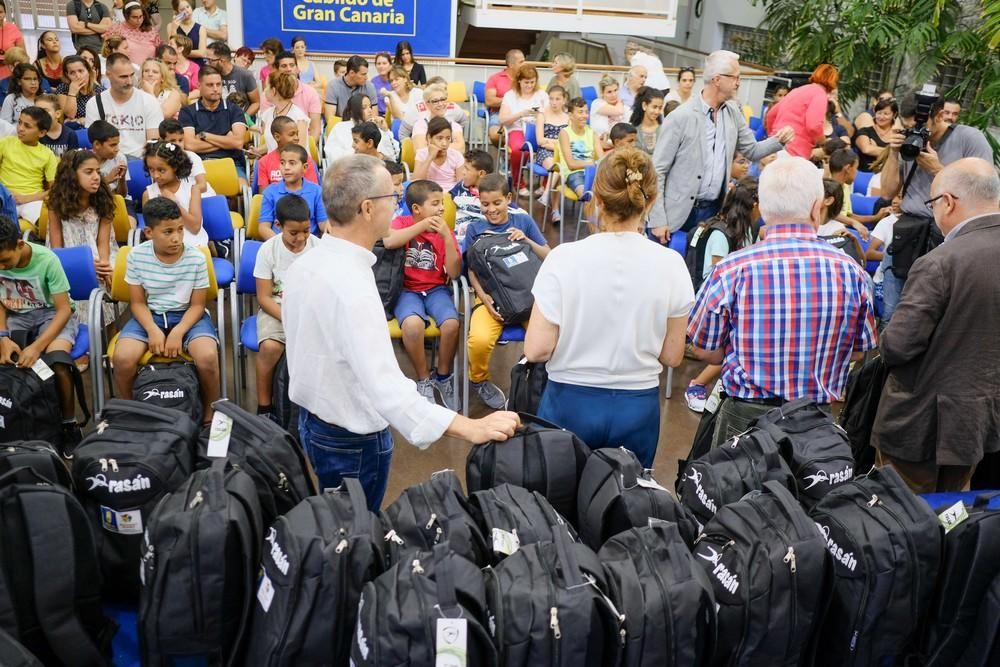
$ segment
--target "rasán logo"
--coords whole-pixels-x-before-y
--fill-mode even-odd
[[[129,493],[151,489],[151,482],[149,478],[142,475],[138,474],[133,478],[121,480],[108,480],[104,474],[97,474],[97,475],[85,478],[90,482],[90,487],[86,490],[89,492],[94,490],[99,487],[103,487],[111,494]]]
[[[270,554],[272,559],[277,567],[283,575],[287,575],[290,566],[288,558],[277,542],[277,533],[275,528],[271,527],[265,540],[270,543]]]
[[[852,572],[854,572],[857,566],[857,561],[852,552],[847,552],[841,547],[830,536],[830,527],[816,523],[816,525],[826,541],[828,550],[833,556],[835,560]]]
[[[692,469],[685,479],[692,481],[695,486],[695,493],[700,502],[709,510],[715,514],[718,510],[715,501],[710,498],[701,485],[702,475],[700,471]]]
[[[853,469],[850,465],[840,472],[828,472],[824,470],[820,470],[814,474],[810,475],[805,475],[805,479],[810,480],[810,484],[802,490],[807,490],[820,483],[826,483],[832,486],[841,484],[851,480],[853,473]]]
[[[161,400],[177,399],[181,399],[185,398],[185,393],[183,389],[167,390],[162,390],[155,388],[147,390],[141,400],[147,401],[153,398],[157,398]]]
[[[724,589],[733,595],[738,590],[740,583],[737,575],[731,572],[726,565],[721,562],[722,554],[710,546],[706,547],[710,553],[706,554],[697,553],[699,557],[713,564],[712,574],[715,576]]]

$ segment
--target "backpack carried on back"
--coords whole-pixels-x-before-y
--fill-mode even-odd
[[[871,469],[875,463],[875,449],[870,446],[870,440],[888,370],[881,356],[877,354],[856,366],[849,376],[846,389],[844,403],[839,416],[839,422],[847,433],[856,465],[855,470],[864,473]]]
[[[937,593],[922,644],[926,667],[949,667],[956,664],[965,667],[983,667],[1000,664],[1000,502],[989,503],[991,499],[1000,501],[998,491],[977,496],[970,508],[960,502],[939,512],[942,521],[948,528],[944,540],[944,554],[938,579]]]
[[[578,488],[578,523],[583,541],[596,551],[611,537],[633,527],[645,526],[649,519],[661,519],[676,523],[686,543],[692,545],[699,532],[697,523],[686,508],[682,505],[643,468],[633,452],[624,448],[602,448],[594,451],[587,461]]]
[[[171,666],[178,659],[199,656],[212,665],[243,665],[243,653],[253,600],[263,534],[261,511],[253,481],[244,471],[234,468],[226,469],[226,462],[219,459],[208,469],[195,472],[184,486],[163,498],[149,519],[145,533],[141,568],[143,585],[138,620],[142,664],[148,667]]]
[[[133,388],[133,396],[136,400],[167,408],[178,410],[185,413],[196,424],[201,424],[202,416],[202,405],[199,380],[194,363],[153,364],[141,365],[138,370]]]
[[[450,550],[447,542],[441,542],[432,551],[412,554],[364,586],[358,605],[358,617],[351,648],[351,664],[359,667],[455,665],[494,667],[498,665],[496,649],[486,629],[489,615],[487,607],[483,573],[478,566]],[[335,664],[325,660],[323,664]]]
[[[72,667],[103,667],[110,664],[112,639],[118,627],[103,613],[100,595],[101,579],[95,542],[89,519],[80,504],[67,489],[53,484],[31,468],[17,468],[0,476],[0,530],[5,548],[0,550],[0,626],[46,665]]]
[[[526,241],[511,241],[507,234],[485,233],[478,236],[465,253],[469,269],[475,273],[483,290],[494,300],[493,306],[505,325],[524,323],[530,315],[534,302],[531,290],[542,263]]]
[[[830,611],[824,625],[819,651],[823,664],[843,666],[879,664],[897,659],[913,648],[911,643],[919,637],[923,621],[930,607],[941,558],[943,527],[927,504],[912,493],[895,470],[887,466],[833,489],[812,508],[810,515],[824,536],[835,565],[835,584]]]
[[[610,538],[597,554],[607,574],[611,597],[625,617],[626,638],[621,667],[696,667],[709,664],[714,646],[716,630],[716,611],[712,585],[707,575],[695,561],[674,523],[651,519],[648,526],[632,528]]]
[[[575,542],[577,538],[575,530],[549,503],[540,493],[509,484],[502,484],[493,488],[479,491],[471,495],[470,502],[481,517],[483,528],[497,561],[514,552],[522,545],[552,540],[554,531],[565,531]]]
[[[472,447],[468,455],[466,465],[466,480],[470,493],[505,483],[513,484],[541,493],[562,516],[572,521],[576,521],[576,512],[578,482],[590,450],[578,437],[566,430],[531,415],[521,413],[522,426],[512,438],[502,443],[492,442]]]
[[[4,363],[0,368],[0,442],[27,440],[39,440],[47,442],[59,448],[63,446],[62,409],[54,375],[42,380],[34,370],[21,368]],[[84,423],[89,421],[90,413],[85,401],[85,395],[81,376],[79,371],[68,354],[63,351],[42,354],[41,359],[51,367],[58,364],[68,368],[74,384],[74,394],[84,416]]]
[[[374,273],[376,285],[380,296],[387,320],[394,319],[393,310],[403,289],[405,257],[405,248],[386,249],[382,240],[377,240],[372,251],[376,258],[372,268]]]
[[[97,543],[105,586],[105,596],[132,602],[138,599],[140,551],[143,531],[154,509],[163,496],[180,488],[194,469],[194,446],[199,428],[182,412],[136,401],[112,399],[107,402],[96,430],[87,436],[76,449],[73,462],[73,476],[78,495],[92,522]]]
[[[718,612],[718,636],[714,658],[720,664],[812,665],[816,641],[829,601],[833,578],[832,560],[822,536],[789,490],[777,482],[769,481],[737,502],[726,505],[708,522],[693,551],[695,559],[706,571],[713,586]]]
[[[378,517],[368,509],[363,489],[357,479],[344,477],[342,486],[308,498],[277,520],[267,531],[261,561],[261,574],[246,659],[252,667],[295,667],[299,665],[347,664],[357,618],[358,602],[364,584],[382,573],[384,566],[383,535]]]
[[[548,377],[545,363],[538,363],[528,362],[524,356],[511,368],[511,381],[507,409],[511,411],[530,414],[537,414],[543,393],[547,383]]]
[[[0,444],[0,474],[4,473],[19,467],[29,467],[53,484],[57,484],[72,491],[73,485],[71,473],[63,457],[47,442],[36,440],[7,442]]]
[[[705,258],[709,240],[715,231],[721,231],[726,238],[730,253],[732,248],[726,235],[727,225],[723,219],[716,217],[701,224],[699,229],[692,234],[692,241],[684,256],[685,262],[696,294],[705,279],[703,275]]]

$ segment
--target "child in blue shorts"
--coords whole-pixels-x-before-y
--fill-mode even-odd
[[[417,387],[421,394],[431,402],[435,402],[435,389],[440,394],[442,402],[449,409],[458,410],[452,379],[452,369],[459,339],[458,315],[448,284],[450,280],[458,278],[461,272],[461,257],[454,233],[443,219],[444,195],[441,185],[429,180],[415,180],[407,187],[406,200],[412,215],[396,217],[392,222],[390,234],[383,240],[386,249],[406,247],[404,270],[404,288],[395,307],[394,315],[402,330],[404,346],[418,377]],[[441,333],[435,374],[431,377],[426,358],[424,337],[429,318],[433,318]]]
[[[204,421],[210,424],[212,416],[211,404],[218,398],[220,378],[217,333],[205,309],[209,282],[207,259],[201,249],[184,244],[184,227],[178,204],[164,197],[154,197],[143,206],[146,240],[128,254],[125,281],[129,286],[132,317],[122,329],[113,357],[115,379],[122,397],[130,400],[138,365],[147,350],[158,356],[177,358],[183,350],[188,352],[196,367],[201,387]]]

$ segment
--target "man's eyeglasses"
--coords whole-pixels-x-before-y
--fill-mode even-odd
[[[950,196],[952,199],[956,200],[960,199],[958,197],[949,193],[943,193],[935,197],[929,199],[924,202],[924,205],[929,208],[933,208],[933,206],[937,201],[946,196]]]
[[[385,198],[393,198],[393,207],[398,209],[403,196],[394,192],[384,195],[373,196],[365,199],[372,201]],[[361,208],[359,205],[358,213],[361,214]]]
[[[729,74],[722,74],[718,75],[721,76],[734,79],[734,80],[739,81],[741,80],[741,75],[739,74],[735,75]]]
[[[439,104],[448,102],[447,98],[436,98],[434,99],[428,100],[428,104]]]

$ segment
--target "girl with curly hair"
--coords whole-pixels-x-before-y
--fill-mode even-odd
[[[201,191],[189,177],[192,169],[192,162],[181,146],[174,143],[161,141],[147,144],[144,153],[144,166],[152,181],[143,194],[142,201],[144,205],[149,199],[162,196],[174,201],[179,206],[184,227],[184,242],[189,245],[207,246],[209,242],[208,236],[202,225]]]

